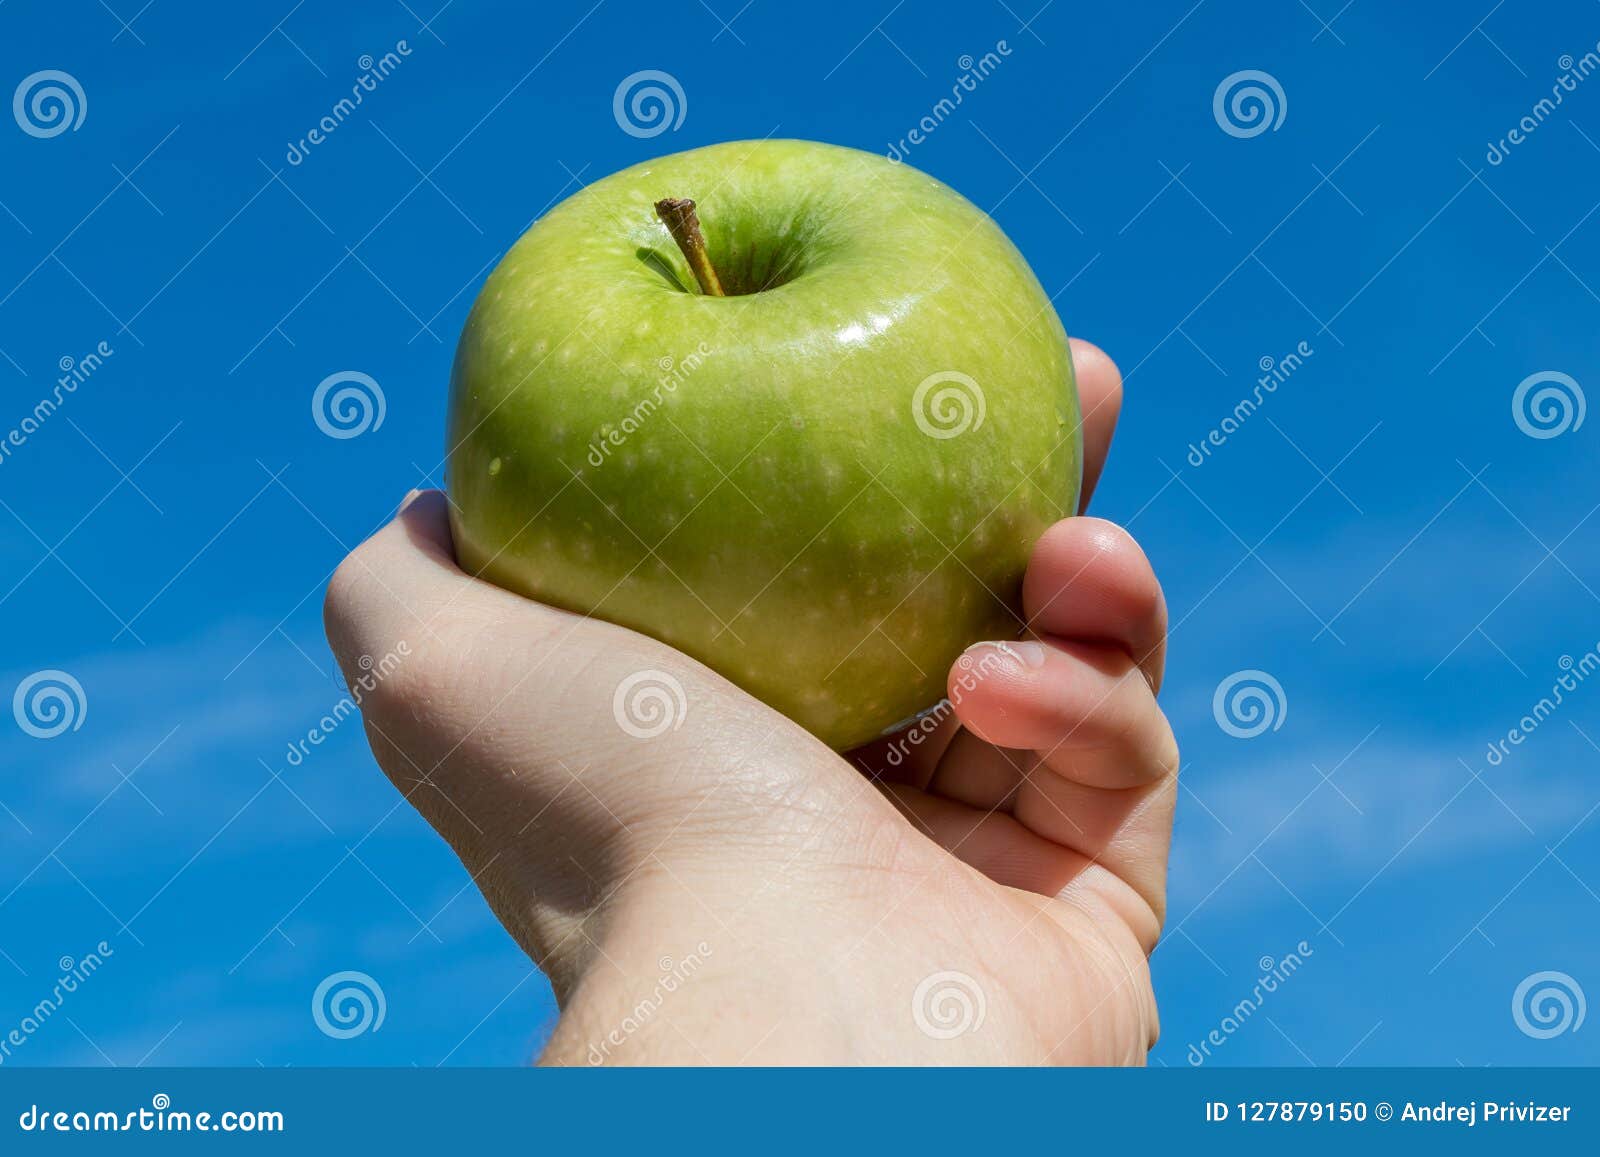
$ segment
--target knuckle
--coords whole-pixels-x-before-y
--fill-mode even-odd
[[[323,617],[325,633],[336,654],[342,657],[354,644],[354,629],[358,616],[359,591],[364,581],[363,568],[357,564],[358,549],[342,561],[330,577],[323,604]]]
[[[401,709],[414,713],[414,704],[425,700],[430,678],[431,665],[426,651],[401,638],[390,642],[378,654],[370,650],[344,660],[344,666],[353,697],[364,713],[382,719]]]
[[[323,605],[324,630],[352,692],[361,691],[360,705],[384,707],[414,692],[418,680],[433,666],[418,630],[408,631],[402,617],[395,613],[395,598],[373,571],[371,544],[363,544],[349,554],[330,577]]]

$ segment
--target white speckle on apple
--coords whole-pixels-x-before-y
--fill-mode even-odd
[[[837,341],[841,344],[856,344],[864,341],[866,337],[866,330],[858,323],[853,323],[840,330],[835,336]]]
[[[502,468],[502,459],[499,457],[494,457],[490,462],[488,466],[488,472],[491,477],[498,475]]]

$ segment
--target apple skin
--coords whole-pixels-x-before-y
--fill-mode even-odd
[[[535,600],[642,631],[694,657],[840,750],[863,744],[939,702],[952,664],[971,643],[1021,634],[1020,583],[1034,543],[1049,524],[1076,511],[1081,475],[1080,421],[1067,336],[1049,299],[1018,251],[984,212],[930,176],[871,154],[810,141],[770,140],[715,145],[642,163],[590,185],[543,216],[508,253],[482,288],[459,341],[451,381],[447,461],[456,554],[466,570]],[[731,296],[703,296],[652,204],[665,197],[695,199],[710,256]]]

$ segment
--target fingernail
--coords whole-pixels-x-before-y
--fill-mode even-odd
[[[1029,641],[993,641],[975,644],[968,653],[983,649],[1000,655],[1024,668],[1037,669],[1044,664],[1046,656],[1045,648],[1040,643]],[[978,663],[981,667],[984,662],[980,659]]]
[[[424,491],[413,487],[404,497],[398,508],[400,512],[404,512]]]
[[[1047,651],[1043,644],[1032,641],[1021,641],[1005,644],[1008,648],[1020,657],[1026,666],[1036,669],[1042,667],[1046,661]]]

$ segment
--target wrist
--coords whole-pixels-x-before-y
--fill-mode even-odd
[[[993,1063],[1001,1037],[988,1034],[957,1041],[941,1038],[913,1008],[919,985],[945,971],[987,977],[983,950],[962,931],[976,923],[981,896],[971,873],[891,816],[893,823],[854,832],[849,851],[782,848],[779,855],[730,856],[724,844],[715,858],[684,848],[637,873],[608,908],[602,935],[563,1005],[563,1015],[541,1063],[571,1065]]]
[[[641,775],[638,790],[604,805],[591,793],[575,807],[551,808],[511,840],[494,840],[494,847],[516,846],[526,869],[503,890],[519,907],[513,920],[495,900],[493,878],[479,880],[497,911],[552,983],[560,1007],[566,1010],[595,970],[618,984],[617,961],[627,960],[636,980],[650,978],[663,955],[689,956],[703,939],[724,961],[733,955],[725,942],[760,919],[767,910],[792,903],[843,907],[861,892],[861,866],[889,867],[906,842],[903,821],[877,791],[850,770],[786,760],[763,767],[738,766],[730,775],[703,779],[691,790]],[[763,932],[765,946],[776,951],[787,940],[784,927]]]
[[[727,1064],[761,1063],[764,1049],[790,1063],[846,1063],[858,1054],[844,970],[829,965],[828,954],[842,951],[871,927],[864,914],[827,891],[773,880],[782,866],[770,865],[768,874],[733,864],[714,874],[667,863],[637,875],[605,911],[602,931],[563,1003],[563,1017],[541,1062],[560,1065]]]

